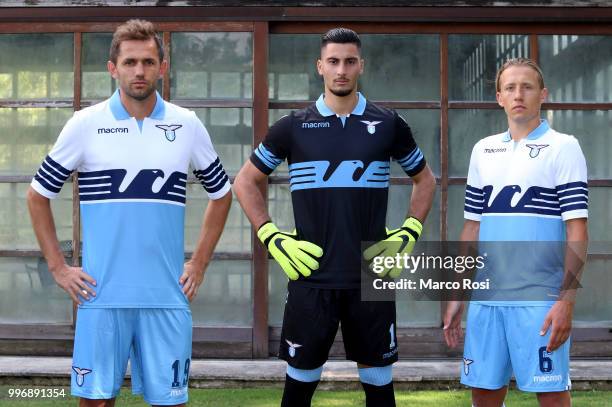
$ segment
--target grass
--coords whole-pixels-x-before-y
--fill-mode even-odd
[[[276,407],[280,404],[282,389],[190,389],[190,399],[189,406],[216,407]],[[450,390],[446,391],[396,391],[397,406],[438,407],[462,407],[470,405],[470,392],[466,390]],[[318,390],[314,397],[312,407],[364,406],[364,397],[362,391],[326,391]],[[8,386],[2,386],[0,390],[0,406],[5,407],[34,407],[77,406],[77,400],[69,395],[69,389],[65,388],[65,398],[47,399],[37,398],[16,400],[8,397]],[[576,391],[572,393],[574,407],[599,407],[612,406],[612,391]],[[535,395],[512,390],[506,399],[507,407],[528,407],[536,406]],[[140,396],[133,396],[129,389],[123,389],[117,400],[116,407],[142,407],[147,406]],[[14,388],[26,389],[22,385]]]

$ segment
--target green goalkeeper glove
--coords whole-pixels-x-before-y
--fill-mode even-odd
[[[392,230],[387,229],[387,238],[374,244],[366,249],[363,254],[364,259],[368,262],[372,262],[376,257],[380,257],[384,258],[391,257],[395,259],[397,254],[402,257],[411,253],[417,240],[421,235],[423,226],[419,220],[413,217],[410,217],[406,219],[401,228]],[[399,276],[402,270],[394,261],[394,267],[386,267],[383,261],[382,271],[377,274],[381,277],[385,277],[388,273],[390,277],[395,278]]]
[[[310,276],[312,271],[319,269],[319,264],[316,258],[320,258],[323,253],[322,248],[310,242],[294,239],[295,235],[281,232],[272,222],[267,222],[260,227],[257,233],[258,237],[281,267],[290,280],[297,280],[300,274],[306,277]]]

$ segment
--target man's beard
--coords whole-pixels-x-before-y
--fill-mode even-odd
[[[130,87],[129,86],[124,90],[127,96],[128,96],[136,100],[141,101],[146,100],[152,93],[156,91],[156,83],[153,83],[151,86],[136,92],[131,91]]]
[[[341,97],[345,97],[349,95],[353,92],[354,89],[352,87],[351,89],[335,90],[332,88],[330,88],[330,92],[336,96]]]

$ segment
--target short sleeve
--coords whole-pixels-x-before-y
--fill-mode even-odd
[[[278,120],[269,130],[264,140],[253,152],[250,158],[251,162],[262,172],[267,175],[271,174],[276,168],[279,165],[288,157],[292,130],[292,115],[287,115]]]
[[[484,208],[484,194],[482,182],[478,169],[478,160],[477,145],[475,145],[472,151],[470,159],[467,181],[464,204],[464,218],[469,220],[480,221]]]
[[[577,140],[571,136],[571,140],[563,145],[560,150],[555,162],[555,187],[560,206],[562,219],[566,221],[571,219],[588,217],[588,201],[587,170],[585,158]]]
[[[74,171],[79,165],[82,157],[83,147],[79,122],[79,112],[75,112],[72,118],[70,118],[62,130],[55,144],[40,166],[31,183],[32,188],[45,197],[52,199],[58,195],[63,185]]]
[[[426,162],[423,154],[416,144],[409,126],[405,120],[394,111],[395,133],[395,139],[392,152],[391,151],[392,156],[401,166],[408,176],[413,176],[419,173],[425,166]]]
[[[195,134],[191,158],[191,162],[194,169],[193,172],[195,176],[200,182],[208,194],[209,199],[214,200],[223,197],[231,188],[229,179],[217,154],[212,144],[209,134],[204,126],[193,112],[195,122],[194,127]]]

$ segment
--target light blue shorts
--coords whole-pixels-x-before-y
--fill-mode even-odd
[[[569,361],[570,339],[552,353],[546,352],[546,346],[550,337],[552,326],[545,336],[540,336],[539,332],[550,306],[491,306],[471,303],[469,308],[461,374],[461,383],[472,387],[493,390],[507,386],[513,372],[519,390],[530,392],[554,392],[570,390],[571,386],[569,375]]]
[[[72,368],[71,395],[91,399],[110,399],[116,397],[124,380],[128,359],[131,367],[132,390],[133,394],[143,394],[145,401],[150,404],[161,405],[172,405],[186,403],[188,399],[187,395],[192,339],[192,317],[189,309],[113,309],[79,308],[77,316]]]

